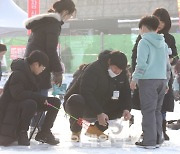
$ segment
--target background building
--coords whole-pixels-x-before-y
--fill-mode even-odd
[[[145,15],[152,13],[154,9],[158,7],[162,7],[166,8],[169,12],[173,20],[172,28],[171,31],[175,33],[178,29],[178,18],[177,0],[121,0],[74,0],[77,10],[77,15],[75,20],[67,22],[64,26],[65,30],[62,32],[67,35],[84,34],[99,34],[102,32],[105,34],[119,34],[126,33],[126,34],[130,33],[137,28],[138,19]],[[52,5],[56,0],[40,0],[40,12],[45,13]],[[27,0],[14,0],[23,10],[27,11]]]
[[[175,36],[177,49],[180,50],[179,18],[178,13],[177,0],[74,0],[77,9],[77,13],[76,18],[69,21],[64,24],[62,30],[61,35],[59,38],[59,51],[61,54],[61,58],[65,65],[67,73],[71,73],[75,71],[82,63],[90,63],[97,59],[97,55],[104,49],[120,50],[126,54],[128,58],[129,64],[131,64],[131,56],[133,47],[139,31],[138,27],[138,23],[140,18],[145,15],[151,14],[157,7],[162,7],[168,10],[172,19],[172,27],[170,32]],[[26,46],[28,37],[5,39],[3,41],[10,46],[15,45],[21,45]],[[52,5],[56,0],[40,0],[40,13],[46,13],[47,11]],[[16,4],[20,6],[23,10],[27,11],[27,0],[14,0]]]
[[[78,11],[77,14],[77,18],[80,19],[89,19],[110,18],[114,18],[114,17],[122,19],[131,19],[140,18],[143,14],[148,14],[158,7],[163,7],[167,9],[172,17],[177,17],[178,13],[177,8],[177,0],[74,0],[76,7]],[[47,11],[50,7],[56,0],[40,0],[40,12],[43,13]],[[24,10],[26,11],[27,9],[27,0],[14,0],[14,2]]]

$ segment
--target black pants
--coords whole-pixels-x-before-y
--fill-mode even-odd
[[[47,111],[44,121],[43,125],[42,126],[42,131],[49,131],[53,126],[55,120],[58,113],[58,110],[52,107],[42,104],[39,103],[33,100],[29,99],[20,103],[20,121],[18,130],[20,131],[23,130],[28,131],[30,124],[32,118],[37,111]],[[61,104],[59,99],[54,97],[48,97],[47,100],[49,103],[58,108],[60,108],[60,104]]]
[[[83,97],[81,95],[77,94],[73,94],[65,101],[64,106],[65,112],[66,112],[70,115],[78,119],[79,118],[97,118],[97,114],[96,116],[91,110],[85,103],[85,101]],[[115,102],[110,102],[104,107],[104,111],[108,116],[110,120],[120,118],[122,115],[122,109],[120,109],[120,106],[116,104],[112,104]],[[81,131],[82,127],[76,122],[78,121],[71,117],[70,118],[70,128],[72,132],[77,132]]]

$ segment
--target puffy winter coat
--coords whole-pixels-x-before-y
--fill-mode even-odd
[[[118,104],[118,109],[126,110],[130,110],[131,108],[131,96],[128,78],[125,71],[124,70],[121,74],[114,78],[111,78],[108,73],[108,65],[107,58],[103,55],[104,56],[99,56],[98,60],[88,65],[83,72],[83,73],[80,80],[79,91],[75,91],[82,95],[85,100],[86,106],[87,106],[89,110],[87,113],[92,113],[90,114],[96,115],[103,112],[105,113],[108,112],[113,112],[117,110],[117,106],[113,106],[113,101],[117,101],[119,102],[114,104]],[[112,100],[111,98],[113,95],[113,91],[119,91],[120,94],[118,100]]]
[[[4,89],[4,91],[0,99],[0,135],[5,136],[7,136],[15,139],[17,135],[17,130],[19,122],[20,112],[19,107],[19,103],[27,99],[31,99],[39,103],[44,103],[46,99],[47,98],[38,94],[38,89],[37,85],[36,78],[31,71],[29,65],[26,60],[20,59],[17,60],[13,61],[12,65],[11,66],[13,72],[12,73],[6,83]]]
[[[30,18],[25,22],[26,28],[32,31],[32,32],[29,38],[25,53],[25,57],[29,56],[30,53],[34,50],[39,50],[46,53],[48,55],[49,61],[49,66],[46,70],[41,73],[40,88],[43,89],[47,89],[51,87],[50,78],[50,72],[61,72],[63,71],[57,51],[58,40],[61,30],[61,26],[63,23],[61,20],[60,15],[57,13],[49,13],[47,14],[43,14],[34,16]]]

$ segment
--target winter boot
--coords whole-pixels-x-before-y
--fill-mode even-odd
[[[76,142],[80,142],[80,137],[81,131],[79,132],[72,132],[71,139],[71,141]]]
[[[58,145],[56,144],[60,143],[60,141],[54,137],[55,136],[51,133],[50,129],[49,131],[45,132],[42,131],[38,132],[35,138],[35,140],[40,142],[45,143],[52,145]]]
[[[102,131],[95,125],[90,125],[87,130],[85,134],[86,135],[91,137],[95,137],[99,139],[103,139],[107,140],[108,139],[108,135],[104,134],[103,131]]]
[[[170,140],[169,136],[166,134],[166,120],[163,120],[162,126],[164,138],[164,140]]]
[[[29,146],[30,144],[30,142],[28,138],[27,131],[21,131],[19,132],[18,141],[18,145]]]
[[[180,128],[180,119],[178,120],[172,120],[168,121],[167,127],[172,129],[173,130],[179,130]]]

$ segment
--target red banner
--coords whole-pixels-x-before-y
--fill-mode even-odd
[[[18,46],[14,45],[16,46],[11,46],[10,49],[10,58],[13,60],[19,58],[23,58],[24,56],[25,51],[26,47],[22,45],[16,45]]]
[[[28,0],[28,17],[30,17],[36,15],[40,13],[40,0]]]
[[[40,0],[28,0],[28,17],[31,17],[40,13]],[[30,34],[30,31],[28,31],[28,34]]]

